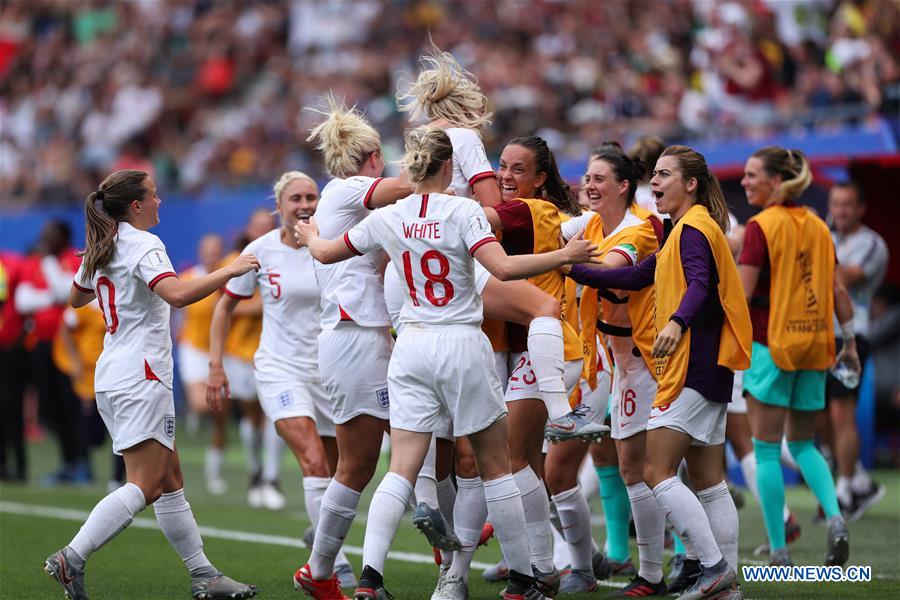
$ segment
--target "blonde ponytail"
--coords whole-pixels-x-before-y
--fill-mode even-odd
[[[441,129],[433,126],[425,125],[407,131],[405,137],[405,146],[406,152],[400,162],[406,171],[411,182],[419,183],[436,174],[439,170],[443,162],[452,159],[452,144],[446,133]]]
[[[752,156],[760,159],[767,174],[771,177],[780,176],[782,181],[779,187],[775,190],[774,201],[778,203],[797,200],[811,184],[813,179],[808,160],[802,151],[795,149],[788,149],[777,146],[767,146],[756,151]]]
[[[372,153],[380,151],[381,143],[379,134],[355,107],[348,109],[330,93],[324,98],[328,106],[328,111],[312,110],[326,116],[325,120],[310,131],[307,141],[314,143],[316,148],[323,153],[326,171],[333,177],[344,178],[356,175],[365,161]]]

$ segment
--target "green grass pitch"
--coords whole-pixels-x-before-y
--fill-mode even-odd
[[[288,499],[288,508],[280,512],[248,509],[245,500],[246,479],[236,434],[232,436],[225,469],[231,492],[222,498],[207,495],[202,480],[203,445],[182,435],[179,442],[188,498],[204,534],[206,553],[218,568],[236,579],[260,585],[260,599],[301,598],[292,588],[291,577],[296,568],[305,563],[309,551],[298,540],[309,523],[303,509],[299,469],[286,453],[281,482]],[[109,471],[108,450],[94,452],[94,470],[99,482],[93,486],[76,488],[42,488],[36,481],[55,466],[56,449],[50,442],[30,445],[31,483],[26,485],[3,484],[0,488],[0,598],[17,600],[62,598],[62,591],[41,571],[44,558],[71,539],[85,515],[105,492],[105,476]],[[874,475],[889,488],[886,499],[860,521],[851,524],[851,564],[872,566],[873,580],[869,583],[743,583],[745,597],[752,599],[802,598],[820,600],[828,598],[900,598],[900,477],[896,471],[881,471]],[[189,580],[183,565],[155,526],[152,508],[140,514],[138,521],[91,558],[85,580],[92,600],[150,599],[156,600],[189,598]],[[436,568],[428,562],[432,551],[407,519],[396,538],[392,549],[402,554],[387,563],[385,576],[388,589],[398,599],[429,599],[436,580]],[[824,550],[825,529],[812,523],[815,506],[811,493],[803,487],[788,489],[787,499],[804,529],[801,539],[791,547],[796,564],[820,564]],[[759,560],[751,551],[766,539],[759,509],[750,497],[741,512],[740,559]],[[471,599],[495,599],[502,585],[485,583],[477,570],[471,577],[470,594]],[[350,547],[362,547],[366,507],[377,480],[371,484],[361,504],[361,514],[347,539]],[[501,557],[496,540],[475,555],[476,563],[493,563]],[[624,585],[625,581],[612,580],[594,594],[570,596],[574,599],[605,596],[611,585]],[[348,553],[358,575],[361,558],[358,554]],[[595,524],[593,533],[601,543],[605,532]],[[376,479],[385,471],[385,456]]]

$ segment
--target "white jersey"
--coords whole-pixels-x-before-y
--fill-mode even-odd
[[[482,140],[475,130],[464,128],[449,128],[444,130],[450,139],[453,149],[453,176],[450,186],[454,191],[455,195],[469,198],[473,198],[472,187],[476,182],[489,177],[496,177],[493,168],[487,157],[486,151]]]
[[[414,194],[376,212],[343,235],[348,247],[359,255],[383,248],[391,257],[392,265],[405,285],[404,303],[400,313],[399,324],[420,323],[439,325],[462,324],[481,324],[483,316],[482,302],[478,291],[472,255],[481,245],[496,241],[482,208],[474,200],[441,194]]]
[[[314,261],[315,273],[321,294],[321,327],[325,330],[334,329],[341,320],[351,320],[360,326],[371,327],[390,326],[391,322],[385,305],[382,274],[387,259],[382,251],[374,251],[364,256],[329,265]],[[345,179],[334,178],[323,188],[315,218],[322,239],[331,239],[339,237],[370,214],[371,210],[368,204],[376,187],[382,179],[358,176]]]
[[[271,231],[250,243],[241,253],[255,255],[260,260],[260,271],[253,270],[229,281],[225,289],[226,294],[243,299],[250,298],[259,286],[263,305],[263,321],[260,342],[254,357],[255,378],[260,382],[319,381],[317,338],[320,332],[320,296],[313,265],[313,260],[307,248],[293,248],[281,242],[281,228]]]
[[[83,264],[75,275],[74,284],[81,291],[96,294],[107,327],[103,350],[98,360],[95,373],[95,392],[108,392],[124,389],[146,380],[158,380],[168,388],[172,388],[173,367],[170,322],[171,306],[152,290],[161,279],[177,276],[163,244],[156,235],[137,229],[125,222],[120,222],[112,259],[87,280]]]

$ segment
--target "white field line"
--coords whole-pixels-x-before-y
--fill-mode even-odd
[[[298,538],[233,530],[204,526],[200,526],[199,530],[203,537],[298,548],[306,548],[305,544]],[[51,506],[31,505],[16,502],[0,501],[0,513],[47,518],[78,522],[84,522],[90,513],[84,511]],[[387,554],[389,559],[418,564],[434,564],[433,556],[417,553],[398,551],[391,551]],[[159,529],[155,519],[136,518],[130,526],[142,529]],[[345,544],[342,548],[346,554],[362,556],[362,548]],[[473,561],[471,565],[472,569],[483,571],[495,565],[491,563]],[[600,586],[614,588],[624,587],[625,583],[610,581],[597,581]],[[741,564],[766,565],[766,561],[741,558]],[[873,578],[892,580],[896,578],[873,573]]]

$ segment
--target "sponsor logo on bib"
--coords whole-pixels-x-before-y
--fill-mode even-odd
[[[379,405],[383,408],[389,408],[389,403],[388,388],[383,388],[376,391],[376,398]]]
[[[174,438],[175,428],[175,416],[165,416],[163,419],[163,427],[165,435],[170,438]]]

